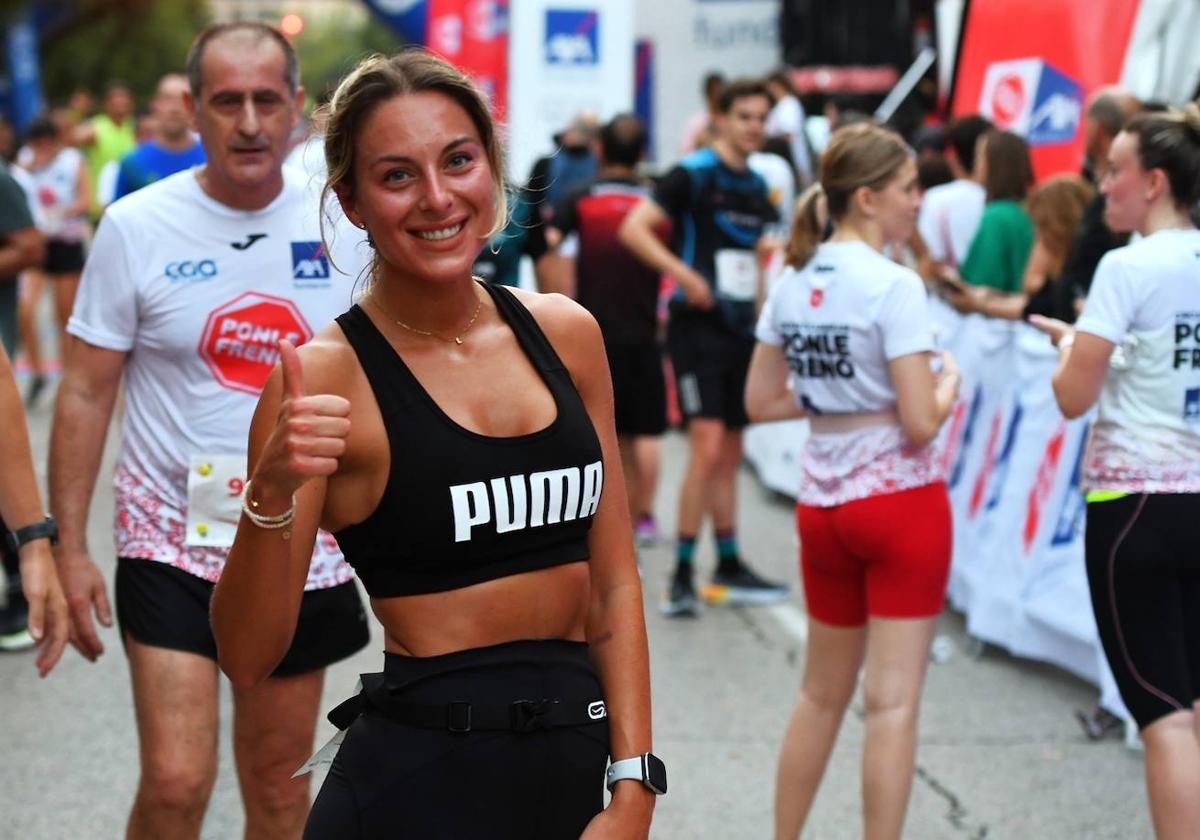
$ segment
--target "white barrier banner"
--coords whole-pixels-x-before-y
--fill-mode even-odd
[[[954,548],[948,600],[965,615],[969,634],[1019,656],[1053,663],[1098,686],[1101,705],[1119,716],[1125,713],[1097,636],[1085,573],[1083,535],[1085,505],[1078,478],[1089,424],[1087,418],[1067,422],[1058,410],[1050,383],[1058,355],[1045,336],[1026,324],[960,316],[936,299],[931,301],[940,345],[954,353],[963,371],[961,396],[939,439],[954,518]],[[765,485],[795,497],[799,484],[799,453],[808,431],[806,422],[756,425],[747,431],[745,450]]]

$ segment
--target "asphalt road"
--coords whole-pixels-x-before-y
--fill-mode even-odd
[[[988,649],[973,652],[959,616],[947,612],[941,624],[950,648],[949,661],[931,666],[922,711],[918,765],[905,834],[909,838],[1138,838],[1151,836],[1139,755],[1116,738],[1089,743],[1072,713],[1095,705],[1093,688],[1057,670]],[[735,840],[770,837],[774,766],[782,730],[795,697],[805,653],[803,600],[800,596],[791,505],[761,489],[748,469],[741,477],[743,553],[762,573],[789,581],[795,589],[788,605],[757,609],[713,608],[691,621],[662,619],[656,609],[672,560],[668,545],[642,552],[651,649],[656,751],[669,763],[671,790],[657,808],[652,835],[657,840]],[[31,654],[0,655],[0,755],[0,839],[120,838],[139,772],[128,673],[115,629],[102,634],[109,652],[94,665],[70,651],[47,681],[36,678]],[[858,766],[864,730],[858,702],[846,721],[804,838],[853,838],[861,835]],[[243,819],[228,740],[229,693],[223,694],[220,772],[203,831],[204,838],[240,838]],[[90,522],[90,543],[111,580],[111,493],[107,484],[115,448],[110,446]],[[677,482],[686,452],[682,436],[665,439],[662,482],[657,507],[663,532],[671,534]],[[348,695],[358,673],[380,669],[378,630],[369,649],[329,670],[326,686],[327,708]],[[49,398],[31,412],[30,423],[39,463],[44,465],[50,411]],[[712,566],[711,538],[705,537],[696,563],[703,572]],[[323,720],[320,741],[333,733]]]

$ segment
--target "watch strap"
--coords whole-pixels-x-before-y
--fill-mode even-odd
[[[606,786],[611,793],[616,782],[624,780],[637,780],[654,793],[660,795],[666,792],[665,776],[662,769],[661,761],[649,753],[616,761],[611,763],[606,774]],[[651,760],[656,761],[660,770],[659,775],[664,776],[660,782],[661,789],[652,782],[650,768],[648,764]]]
[[[56,524],[52,517],[46,517],[43,521],[32,524],[15,530],[9,533],[6,541],[9,549],[15,553],[24,545],[38,539],[48,539],[53,546],[57,543],[58,533]]]

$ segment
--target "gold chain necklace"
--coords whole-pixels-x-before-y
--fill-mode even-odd
[[[476,290],[477,305],[470,319],[458,335],[448,338],[434,332],[413,327],[396,318],[384,308],[377,296],[372,295],[372,299],[381,312],[399,326],[406,330],[419,335],[436,338],[440,340],[462,346],[464,337],[476,321],[482,306],[482,299]],[[473,277],[473,282],[477,283],[482,282],[479,278]]]

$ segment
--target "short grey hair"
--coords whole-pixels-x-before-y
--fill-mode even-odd
[[[185,65],[185,71],[193,98],[199,99],[201,87],[201,66],[204,51],[211,42],[226,35],[241,32],[256,36],[258,40],[270,39],[276,42],[283,53],[285,60],[284,80],[290,93],[295,93],[299,86],[300,80],[299,60],[292,44],[278,29],[265,23],[257,21],[234,21],[211,25],[202,30],[195,38],[189,50]]]

